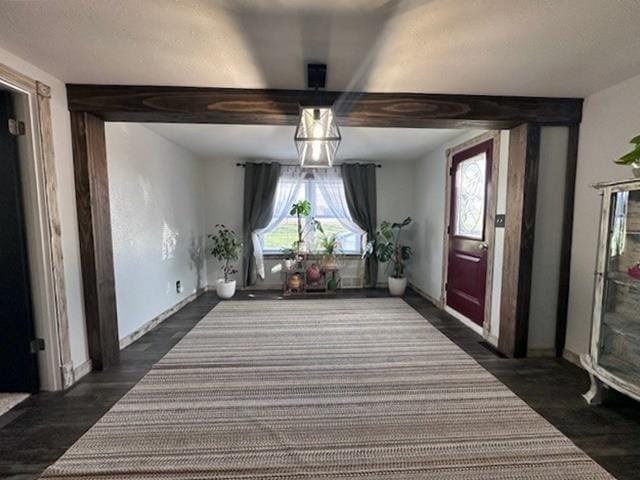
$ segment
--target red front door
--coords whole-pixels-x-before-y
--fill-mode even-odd
[[[488,247],[486,235],[487,227],[486,223],[488,208],[487,199],[491,183],[491,165],[493,150],[493,141],[489,140],[456,154],[452,157],[451,178],[450,219],[448,229],[448,258],[446,288],[446,305],[468,318],[481,327],[484,320]]]

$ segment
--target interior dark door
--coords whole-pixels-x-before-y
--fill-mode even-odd
[[[10,133],[9,120],[12,116],[12,104],[9,92],[0,91],[0,323],[0,391],[9,392],[34,392],[38,390],[38,374],[36,353],[32,352],[32,342],[35,338],[33,321],[28,263],[21,191],[20,172],[16,137]]]
[[[487,199],[491,183],[493,141],[489,140],[456,154],[452,157],[451,174],[450,223],[448,229],[448,258],[446,288],[446,304],[478,325],[482,326],[484,321],[488,247],[486,239],[486,223],[488,208]]]

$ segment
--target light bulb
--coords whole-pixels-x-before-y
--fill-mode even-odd
[[[311,141],[312,150],[311,154],[312,158],[312,160],[316,161],[320,161],[322,143],[319,141],[313,141],[312,143]]]

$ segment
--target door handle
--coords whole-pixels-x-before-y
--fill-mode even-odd
[[[488,244],[483,242],[482,244],[481,242],[478,248],[482,250],[488,250]]]

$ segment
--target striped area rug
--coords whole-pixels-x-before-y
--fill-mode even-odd
[[[576,446],[400,299],[358,299],[354,300],[232,301],[219,304],[55,464],[47,469],[42,478],[87,479],[399,479],[584,480],[612,478]]]

